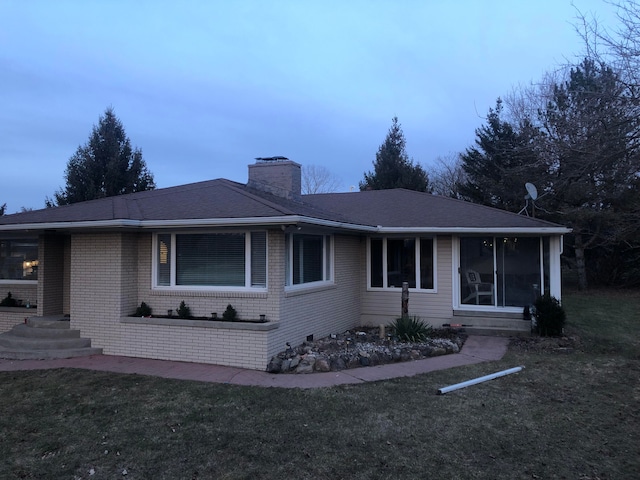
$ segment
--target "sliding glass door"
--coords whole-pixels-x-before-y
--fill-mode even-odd
[[[543,259],[548,259],[549,242],[542,241],[541,237],[462,237],[460,241],[460,261],[459,276],[460,304],[465,305],[482,305],[498,307],[520,307],[533,304],[538,295],[542,292],[548,290],[548,260],[543,265]]]

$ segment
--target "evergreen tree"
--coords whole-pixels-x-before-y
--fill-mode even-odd
[[[616,264],[617,271],[628,270],[627,266],[614,262],[608,253],[620,258],[621,249],[630,251],[626,258],[633,258],[637,261],[640,244],[637,239],[640,232],[637,220],[640,213],[640,152],[638,145],[640,122],[636,113],[636,100],[633,93],[620,79],[619,75],[608,66],[586,59],[579,65],[571,69],[568,80],[554,87],[552,98],[540,115],[545,137],[551,194],[548,201],[557,213],[554,220],[561,221],[573,229],[567,247],[574,252],[573,262],[577,272],[579,288],[586,289],[588,282],[586,263],[591,257],[593,267],[600,263],[604,268]],[[640,277],[632,281],[625,280],[628,284],[640,282]]]
[[[515,126],[501,118],[503,107],[502,101],[498,98],[495,109],[490,109],[485,125],[476,130],[475,146],[469,148],[461,155],[462,167],[465,174],[463,182],[458,185],[458,192],[462,198],[478,203],[515,212],[519,211],[524,207],[525,182],[537,182],[543,177],[544,167],[536,154],[534,140],[538,132],[528,121],[524,120],[520,126]]]
[[[409,158],[405,151],[406,141],[397,117],[394,117],[390,128],[384,142],[379,148],[373,163],[374,170],[364,174],[364,180],[359,183],[360,190],[377,190],[399,188],[421,191],[428,191],[429,183],[427,172],[419,164],[415,164]]]
[[[55,204],[61,205],[147,190],[155,189],[153,176],[147,167],[139,148],[132,148],[123,126],[110,106],[99,119],[98,125],[93,127],[92,133],[87,143],[79,147],[74,155],[69,159],[65,173],[66,186],[54,194]],[[47,206],[53,206],[54,202],[46,199]]]

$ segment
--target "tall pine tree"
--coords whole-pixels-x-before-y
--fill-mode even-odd
[[[458,191],[461,197],[474,202],[510,211],[517,212],[524,207],[525,182],[538,183],[544,176],[544,166],[536,153],[534,139],[538,132],[536,128],[527,121],[517,127],[502,119],[503,103],[498,98],[495,109],[490,109],[485,125],[476,130],[475,146],[469,148],[461,156],[462,168],[465,174],[464,182],[458,185]]]
[[[632,273],[632,280],[627,273],[624,281],[628,284],[639,284],[640,280],[637,264],[640,249],[638,219],[640,212],[640,152],[638,142],[640,131],[634,87],[629,88],[612,68],[588,58],[570,70],[568,81],[554,85],[553,95],[544,111],[540,112],[542,127],[545,134],[546,155],[549,166],[550,195],[547,201],[556,213],[554,220],[561,221],[574,230],[568,238],[567,247],[574,255],[573,262],[577,272],[579,288],[584,289],[588,286],[588,270],[585,266],[590,259],[592,275],[599,281],[608,276],[615,274],[610,267],[616,263],[614,257],[633,259],[630,263],[616,265],[617,270]]]
[[[418,164],[414,164],[405,151],[406,141],[397,117],[394,117],[390,128],[384,142],[379,148],[373,163],[374,170],[364,174],[364,180],[359,183],[360,190],[377,190],[399,188],[421,191],[428,191],[429,183],[427,172]]]
[[[79,147],[74,155],[69,159],[65,173],[66,186],[54,194],[55,201],[45,200],[48,206],[68,204],[140,191],[155,189],[153,176],[147,167],[139,148],[133,149],[122,124],[110,106],[99,119],[98,125],[93,127],[92,133],[87,143]]]

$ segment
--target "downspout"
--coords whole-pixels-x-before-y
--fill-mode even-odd
[[[506,370],[505,370],[463,382],[446,387],[441,388],[438,390],[438,394],[445,394],[452,391],[456,390],[497,378],[514,373],[520,372],[525,366],[519,366]]]

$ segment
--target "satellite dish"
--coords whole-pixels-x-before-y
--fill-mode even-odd
[[[537,189],[534,184],[528,182],[524,184],[530,198],[535,201],[538,197],[538,194]]]

